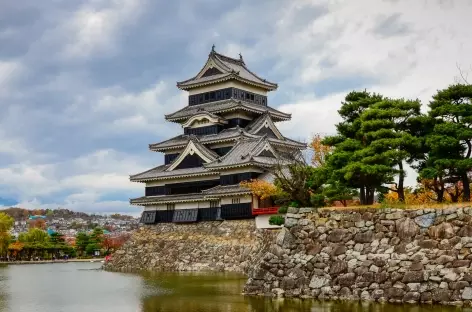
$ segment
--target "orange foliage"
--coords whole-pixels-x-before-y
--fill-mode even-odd
[[[74,237],[65,237],[64,239],[67,245],[74,247],[75,247],[76,243],[76,238]]]
[[[36,220],[31,220],[28,222],[29,226],[29,228],[36,228],[44,230],[46,229],[46,223],[44,219],[34,219]]]
[[[111,237],[107,236],[104,240],[102,244],[102,247],[106,249],[107,251],[120,249],[119,248],[130,238],[130,234],[121,234],[121,235],[113,237]]]
[[[313,154],[311,162],[313,166],[317,167],[321,167],[325,164],[326,158],[334,149],[332,146],[323,145],[321,142],[323,139],[321,135],[317,134],[315,135],[314,135],[309,145],[309,147],[313,150]]]
[[[252,193],[262,200],[270,197],[275,195],[279,192],[278,191],[277,187],[273,184],[263,180],[253,179],[252,179],[248,181],[244,181],[240,182],[240,186],[245,187],[250,189]]]
[[[11,251],[13,256],[16,257],[17,254],[24,248],[24,244],[21,242],[14,242],[9,244],[8,249],[9,250]]]
[[[418,185],[414,193],[409,189],[405,189],[405,200],[404,204],[409,205],[418,205],[433,204],[437,203],[437,196],[434,191],[436,185],[434,180],[430,180],[424,179]],[[461,195],[462,191],[462,186],[461,182],[457,182],[459,183],[447,185],[445,188],[443,200],[443,203],[450,203],[454,202],[452,197],[455,197],[456,202],[463,202],[463,199]],[[392,204],[400,203],[398,199],[398,193],[394,191],[389,191],[384,198],[384,202]]]

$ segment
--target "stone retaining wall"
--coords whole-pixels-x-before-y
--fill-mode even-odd
[[[399,209],[366,209],[344,210],[323,209],[315,212],[308,208],[290,209],[286,216],[286,223],[274,242],[256,265],[249,273],[249,279],[244,289],[245,294],[325,299],[372,300],[382,302],[434,302],[446,304],[470,304],[472,299],[472,208],[462,208],[403,210]]]
[[[114,271],[206,271],[227,271],[244,273],[259,260],[265,252],[265,246],[269,246],[274,239],[276,233],[268,231],[256,230],[254,220],[217,221],[188,224],[180,224],[166,223],[143,226],[133,234],[130,240],[112,256],[112,260],[104,265],[104,269]]]

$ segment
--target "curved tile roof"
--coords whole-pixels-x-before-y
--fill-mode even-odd
[[[244,110],[260,114],[269,113],[273,119],[279,121],[291,119],[291,114],[281,112],[271,107],[239,100],[231,98],[231,99],[224,100],[202,104],[187,106],[171,114],[165,115],[165,119],[169,121],[180,121],[185,120],[203,111],[216,114],[226,112],[238,110]]]
[[[240,54],[240,59],[232,58],[218,53],[212,49],[205,64],[198,74],[194,77],[177,83],[177,87],[183,90],[188,90],[197,87],[229,80],[237,80],[242,82],[260,87],[269,91],[277,89],[277,84],[268,81],[260,77],[248,69]],[[215,66],[221,73],[213,74],[214,75],[204,76],[204,71],[209,63]]]

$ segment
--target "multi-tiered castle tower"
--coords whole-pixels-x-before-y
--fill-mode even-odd
[[[146,183],[145,196],[130,200],[131,204],[144,206],[141,222],[148,224],[164,222],[195,222],[200,221],[251,218],[257,214],[276,213],[278,209],[268,200],[262,201],[252,195],[250,190],[240,186],[240,181],[270,176],[270,169],[282,160],[287,153],[301,150],[307,145],[284,137],[275,126],[275,122],[289,120],[291,115],[279,111],[268,106],[267,93],[277,89],[277,85],[259,77],[248,69],[241,55],[238,60],[216,53],[213,46],[206,63],[197,75],[190,79],[177,83],[177,87],[189,93],[188,106],[176,112],[165,116],[166,120],[181,124],[184,130],[183,134],[159,143],[149,145],[150,150],[165,153],[165,164],[141,173],[130,176],[130,181]]]

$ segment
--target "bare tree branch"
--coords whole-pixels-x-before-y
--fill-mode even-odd
[[[456,63],[456,66],[459,71],[461,78],[466,84],[469,84],[468,79],[468,73],[466,73],[463,71],[458,63]],[[471,71],[472,69],[472,64],[471,66]]]

